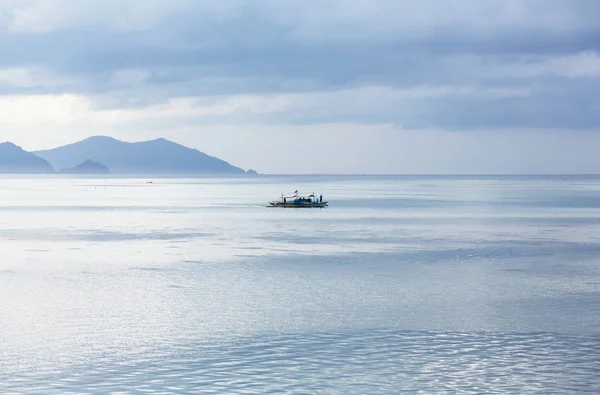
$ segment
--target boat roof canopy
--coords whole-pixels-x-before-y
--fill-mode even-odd
[[[300,195],[284,196],[282,193],[282,197],[287,198],[299,198],[316,197],[316,195],[314,193],[310,195]]]

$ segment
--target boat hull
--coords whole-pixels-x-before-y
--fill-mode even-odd
[[[266,207],[271,208],[324,208],[328,206],[328,202],[316,203],[297,203],[299,204],[289,203],[272,202]]]

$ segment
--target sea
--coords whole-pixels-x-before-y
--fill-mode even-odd
[[[264,176],[238,178],[96,177],[0,177],[0,394],[588,394],[600,394],[600,176],[537,176]],[[294,193],[323,195],[330,205],[323,209],[266,208],[268,202]]]

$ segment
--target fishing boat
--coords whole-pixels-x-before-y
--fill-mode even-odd
[[[283,193],[279,201],[271,201],[267,207],[272,208],[278,207],[279,208],[323,208],[328,206],[328,201],[323,201],[323,197],[322,195],[318,197],[313,193],[313,194],[306,196],[298,195],[298,191],[296,190],[293,196],[285,196]]]

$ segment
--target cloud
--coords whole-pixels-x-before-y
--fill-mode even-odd
[[[81,95],[29,95],[0,97],[0,126],[6,128],[16,125],[70,124],[85,129],[93,125],[114,130],[140,129],[166,131],[191,125],[198,127],[220,124],[237,124],[242,126],[247,123],[306,125],[344,123],[365,124],[392,124],[411,129],[484,130],[511,129],[518,127],[560,129],[593,129],[600,120],[597,109],[599,104],[594,87],[579,87],[578,92],[586,92],[585,100],[565,100],[563,92],[537,88],[468,86],[424,86],[402,89],[375,85],[337,90],[265,94],[250,94],[170,97],[159,102],[137,102],[124,105],[122,97],[110,94],[96,97]],[[589,116],[581,117],[582,109]],[[478,111],[464,111],[475,107]]]
[[[74,82],[70,79],[64,76],[58,76],[48,70],[33,68],[21,67],[23,68],[14,68],[0,69],[0,89],[19,89],[30,90],[33,88],[63,87]]]
[[[582,29],[596,29],[594,11],[600,9],[596,2],[585,0],[488,0],[483,2],[478,0],[448,1],[422,0],[417,7],[411,0],[357,0],[350,3],[343,0],[323,0],[317,4],[299,0],[290,0],[283,2],[276,0],[232,0],[225,2],[217,2],[209,0],[172,0],[168,2],[160,0],[112,0],[76,2],[65,0],[4,0],[0,3],[9,15],[9,30],[18,33],[39,33],[84,26],[97,26],[122,31],[154,28],[162,23],[171,24],[175,18],[189,22],[196,19],[198,27],[204,24],[220,24],[230,28],[243,25],[253,18],[259,18],[272,24],[286,27],[291,37],[300,40],[321,42],[344,40],[397,40],[400,35],[409,39],[446,33],[452,30],[465,31],[475,30],[489,34],[504,30],[544,30],[556,32],[573,32]],[[189,29],[189,24],[172,25],[172,30]]]
[[[71,135],[120,133],[127,135],[182,133],[203,128],[236,127],[246,131],[277,126],[305,130],[315,127],[368,131],[383,127],[398,133],[415,130],[442,131],[450,133],[507,133],[507,140],[513,133],[546,129],[571,133],[599,129],[600,50],[598,46],[600,2],[589,0],[424,0],[417,3],[407,0],[324,0],[317,3],[297,0],[242,0],[220,1],[198,0],[95,0],[75,2],[64,0],[0,0],[0,125],[4,131],[45,130]]]
[[[8,0],[1,4],[4,8],[9,10],[10,20],[8,27],[10,32],[20,34],[40,34],[60,30],[89,26],[108,27],[120,31],[134,31],[152,28],[157,22],[161,20],[164,12],[172,12],[188,8],[192,1],[172,0],[167,3],[159,0],[147,0],[143,2],[132,0],[111,0],[80,2],[74,2],[66,0],[20,0],[14,1]]]
[[[523,78],[542,77],[560,77],[572,79],[583,78],[595,78],[600,77],[600,55],[595,51],[587,51],[568,55],[556,56],[533,56],[524,58],[520,62],[513,64],[501,66],[495,71],[498,76]]]
[[[271,118],[277,122],[292,118],[301,122],[306,113],[315,120],[331,123],[350,119],[359,124],[361,120],[376,117],[384,123],[398,118],[387,119],[386,115],[395,110],[402,114],[402,105],[409,105],[414,100],[448,99],[475,100],[493,100],[515,97],[526,97],[530,92],[521,89],[483,88],[447,86],[422,87],[400,90],[379,86],[368,86],[355,89],[316,92],[261,95],[252,94],[170,98],[163,103],[129,107],[115,106],[103,106],[102,102],[111,98],[100,98],[97,102],[92,97],[71,94],[53,95],[29,95],[0,97],[0,125],[23,124],[74,123],[92,123],[118,126],[122,124],[153,125],[172,125],[177,123],[193,121],[211,124],[236,120],[240,122],[260,122],[268,123]]]

